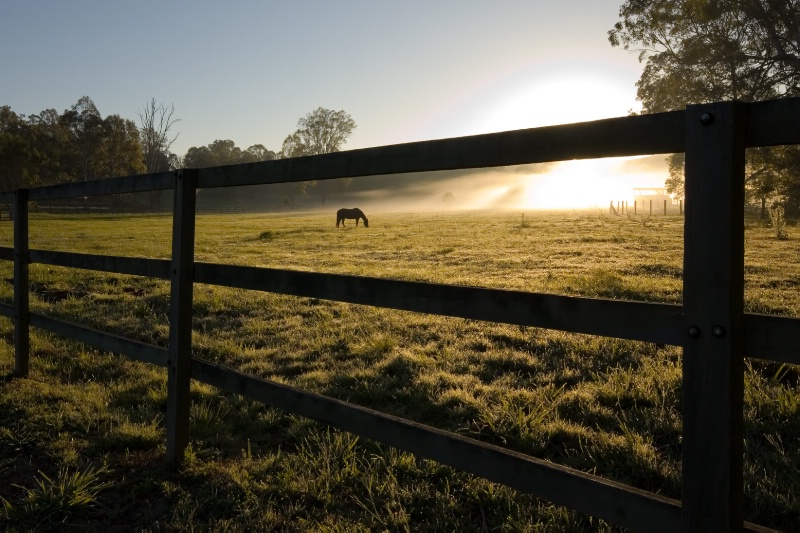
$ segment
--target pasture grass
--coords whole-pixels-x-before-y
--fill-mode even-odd
[[[0,527],[15,531],[617,531],[608,524],[441,465],[197,383],[192,383],[191,442],[179,469],[164,464],[166,371],[32,329],[31,376],[13,379],[13,329],[9,319],[0,321],[0,459]],[[193,347],[196,357],[458,433],[675,498],[680,498],[681,350],[675,347],[442,317],[197,284],[194,290]],[[338,273],[655,302],[681,303],[683,220],[679,217],[611,217],[595,212],[499,213],[370,213],[371,226],[336,228],[333,215],[313,213],[198,216],[197,261]],[[786,531],[800,524],[800,422],[797,367],[747,359],[745,379],[745,515],[747,520]],[[164,347],[168,340],[169,283],[137,277],[31,265],[32,310]],[[170,218],[159,216],[35,216],[31,221],[31,248],[168,259],[171,239]],[[749,222],[746,233],[746,304],[747,311],[799,316],[798,227],[786,225],[786,238],[777,239],[773,228]],[[11,226],[0,224],[0,246],[11,246]],[[0,282],[0,299],[11,302],[13,285]],[[2,279],[11,278],[11,266],[5,263]]]

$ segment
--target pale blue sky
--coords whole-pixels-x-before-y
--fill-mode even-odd
[[[91,96],[102,115],[115,114],[138,121],[137,113],[152,98],[175,107],[177,141],[172,150],[182,156],[189,147],[208,144],[217,139],[230,139],[243,149],[258,142],[277,152],[284,138],[295,130],[298,119],[320,106],[349,112],[358,125],[345,149],[358,148],[623,115],[636,106],[634,85],[642,70],[635,56],[608,44],[606,33],[616,21],[621,0],[507,1],[452,0],[360,1],[180,1],[0,0],[0,104],[27,115],[52,107],[61,113],[84,95]]]

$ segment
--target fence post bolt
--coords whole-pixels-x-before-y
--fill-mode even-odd
[[[698,338],[700,335],[700,329],[696,326],[690,326],[688,329],[688,333],[690,337],[694,338]]]
[[[705,125],[709,125],[713,123],[714,119],[714,115],[711,113],[702,113],[700,116],[700,122]]]
[[[719,338],[724,337],[726,332],[724,327],[722,326],[717,325],[712,328],[712,334],[717,337]]]

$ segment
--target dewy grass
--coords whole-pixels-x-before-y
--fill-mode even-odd
[[[610,525],[455,470],[193,382],[188,459],[176,470],[164,464],[166,393],[166,371],[32,329],[31,377],[0,380],[0,495],[6,503],[0,530],[35,529],[38,523],[19,520],[35,493],[50,491],[91,464],[105,465],[92,484],[91,506],[52,514],[62,529],[93,531],[370,531],[617,531]],[[674,347],[421,314],[197,284],[194,288],[193,356],[256,375],[407,418],[675,498],[680,498],[681,350]],[[676,217],[600,217],[595,212],[550,213],[504,213],[370,213],[370,227],[337,229],[330,213],[198,216],[196,261],[472,285],[516,290],[681,304],[683,219]],[[800,523],[800,435],[797,367],[748,360],[745,381],[745,519],[786,531]],[[38,312],[161,346],[168,346],[169,285],[168,281],[31,264],[31,308]],[[31,219],[31,248],[168,259],[171,239],[170,217],[47,216]],[[745,305],[749,311],[799,316],[800,265],[796,259],[797,226],[786,225],[789,240],[777,241],[771,228],[747,227]],[[0,317],[0,376],[13,370],[13,325]],[[0,283],[0,299],[8,303],[14,298],[11,282]],[[11,246],[11,224],[0,224],[0,244]],[[3,262],[3,280],[12,278],[11,263]]]
[[[53,478],[40,471],[32,487],[19,487],[22,491],[22,497],[18,503],[13,504],[3,499],[4,511],[7,519],[21,526],[39,528],[49,528],[59,524],[70,526],[71,517],[95,510],[98,506],[98,494],[104,489],[110,486],[110,482],[104,478],[109,473],[104,467],[96,468],[91,466],[84,469],[74,470],[62,466]]]

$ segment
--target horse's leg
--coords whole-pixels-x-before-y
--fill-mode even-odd
[[[355,218],[356,222],[356,226],[358,226],[359,222],[359,218],[357,217]]]

